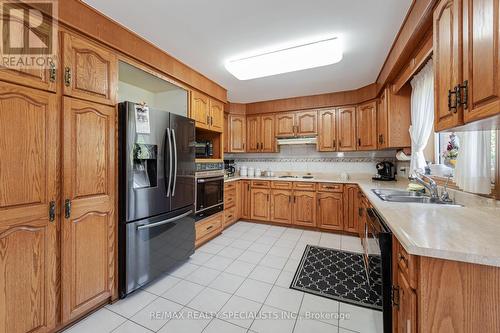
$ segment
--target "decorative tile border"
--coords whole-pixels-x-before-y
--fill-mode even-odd
[[[318,163],[368,163],[386,161],[396,162],[395,158],[381,157],[323,157],[309,158],[305,157],[289,158],[244,158],[238,157],[240,158],[234,158],[235,163],[247,163],[251,162],[258,163],[288,163],[292,162],[301,163],[309,163],[313,162]]]

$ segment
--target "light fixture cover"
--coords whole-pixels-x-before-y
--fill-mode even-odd
[[[246,80],[263,77],[329,65],[337,63],[342,60],[343,54],[338,38],[330,38],[317,41],[276,50],[233,60],[226,62],[225,66],[227,70],[239,80]]]

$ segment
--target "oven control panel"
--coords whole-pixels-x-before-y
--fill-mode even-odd
[[[220,170],[224,170],[224,164],[222,163],[196,163],[196,171],[199,172],[205,171]]]

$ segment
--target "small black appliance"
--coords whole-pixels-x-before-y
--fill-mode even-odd
[[[395,165],[391,162],[387,161],[383,161],[376,164],[377,174],[372,178],[373,180],[386,181],[392,181],[396,180],[396,170]]]
[[[213,157],[213,145],[212,141],[208,140],[203,140],[205,141],[197,141],[196,144],[196,158],[209,158]]]
[[[235,164],[234,160],[224,160],[224,166],[226,173],[228,177],[232,177],[235,175],[236,167],[235,169]]]

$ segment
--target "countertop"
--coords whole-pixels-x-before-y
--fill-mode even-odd
[[[410,254],[458,261],[500,267],[500,201],[495,200],[457,191],[450,190],[450,196],[465,207],[429,204],[384,202],[370,190],[379,188],[396,189],[407,189],[408,181],[400,178],[397,182],[387,182],[373,181],[369,175],[352,176],[348,181],[343,180],[337,175],[321,175],[311,179],[267,177],[234,177],[226,179],[226,182],[241,180],[270,180],[312,182],[325,182],[350,184],[357,184],[373,206],[379,213],[398,240]]]

